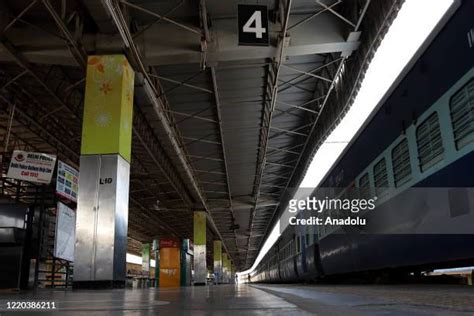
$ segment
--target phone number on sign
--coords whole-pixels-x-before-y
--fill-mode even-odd
[[[56,303],[52,301],[8,301],[10,302],[6,302],[6,308],[9,310],[13,310],[18,309],[16,310],[35,309],[56,309]]]

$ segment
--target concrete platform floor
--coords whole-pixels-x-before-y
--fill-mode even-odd
[[[250,285],[242,284],[166,289],[103,290],[91,291],[51,290],[43,289],[36,292],[8,293],[0,293],[0,315],[14,314],[6,310],[6,301],[54,301],[57,307],[56,315],[183,315],[283,315],[407,315],[474,315],[474,287],[438,285],[399,285],[387,286],[365,285]]]

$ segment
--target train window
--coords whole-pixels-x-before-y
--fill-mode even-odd
[[[410,158],[407,139],[405,137],[398,145],[393,148],[392,153],[393,172],[394,176],[395,186],[397,187],[405,183],[411,179],[411,173]]]
[[[452,125],[453,125],[454,139],[457,150],[474,141],[474,79],[471,79],[470,81],[452,96],[450,100],[450,109]]]
[[[382,195],[386,192],[388,185],[388,179],[387,174],[386,163],[385,158],[382,158],[374,167],[374,182],[376,190],[376,194],[378,195]]]
[[[361,197],[364,198],[368,198],[370,194],[370,186],[369,175],[370,174],[366,173],[359,179],[359,192]]]
[[[438,162],[443,158],[444,149],[443,147],[439,122],[437,113],[436,112],[431,115],[423,122],[419,126],[416,131],[416,135],[417,139],[420,167],[421,171],[424,171]]]

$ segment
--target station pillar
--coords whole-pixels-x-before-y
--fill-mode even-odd
[[[153,241],[152,248],[154,255],[155,259],[154,278],[154,287],[159,287],[160,264],[160,258],[159,243],[159,239],[154,239]]]
[[[227,279],[228,283],[231,283],[232,280],[231,275],[231,260],[229,255],[227,255]]]
[[[234,284],[236,280],[235,279],[235,267],[232,261],[231,263],[231,268],[230,266],[231,274],[231,283],[233,283]]]
[[[222,283],[222,241],[218,240],[214,240],[213,245],[213,251],[214,249],[213,258],[213,264],[214,262],[213,270],[215,279],[215,283],[218,284]]]
[[[192,260],[193,252],[191,248],[191,243],[189,239],[185,239],[182,241],[181,258],[181,286],[187,286],[191,285],[192,275]]]
[[[223,263],[222,274],[222,283],[227,283],[229,282],[228,277],[228,258],[227,253],[223,253],[222,258]]]
[[[160,252],[160,268],[159,283],[159,287],[180,287],[181,269],[181,242],[174,238],[160,238],[159,246]]]
[[[121,55],[89,56],[87,68],[80,163],[80,173],[76,228],[76,235],[73,288],[100,288],[121,287],[125,286],[128,219],[129,189],[133,105],[134,73],[125,56]]]
[[[194,220],[193,226],[194,234],[194,255],[193,259],[194,265],[194,285],[206,285],[207,274],[206,257],[206,212],[202,211],[195,211],[193,220]]]
[[[149,279],[150,275],[150,244],[148,243],[146,243],[142,245],[142,271]]]

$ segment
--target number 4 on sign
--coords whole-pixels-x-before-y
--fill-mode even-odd
[[[255,11],[253,14],[245,24],[243,27],[243,32],[250,33],[255,33],[256,38],[262,39],[264,33],[266,33],[266,28],[262,28],[262,16],[261,11]]]

